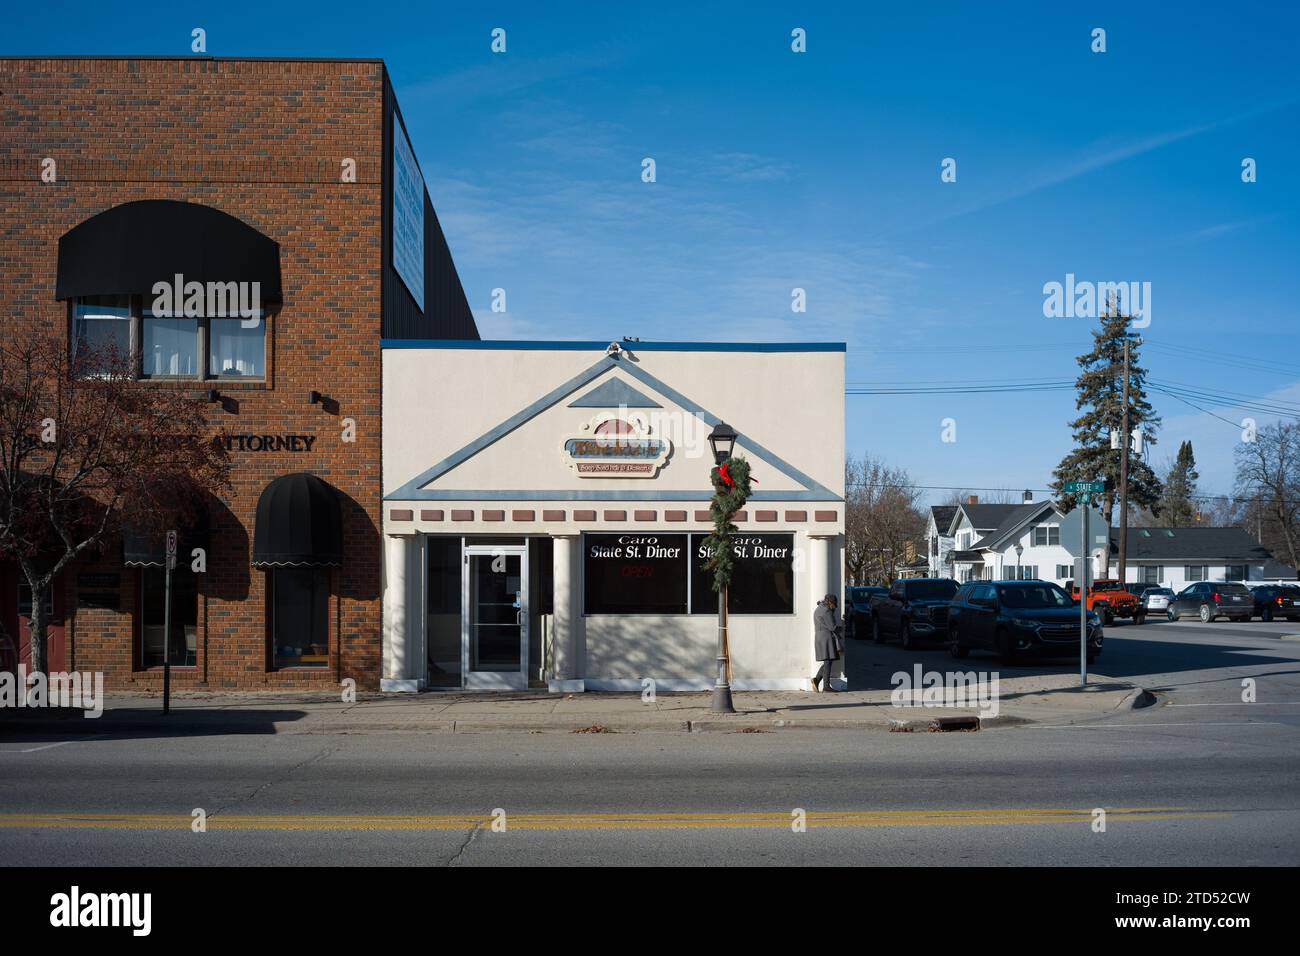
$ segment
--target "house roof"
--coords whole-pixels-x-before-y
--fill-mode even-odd
[[[1248,532],[1238,527],[1153,528],[1128,528],[1126,559],[1131,560],[1198,560],[1249,563],[1266,563],[1273,559],[1272,554]],[[1118,554],[1119,529],[1111,528],[1111,554]]]
[[[974,549],[989,548],[995,546],[1004,537],[1029,521],[1036,515],[1044,510],[1054,510],[1054,504],[1048,501],[1026,503],[1021,505],[1005,506],[1012,508],[1000,522],[997,527],[973,545]]]
[[[976,531],[991,531],[999,526],[1004,519],[1013,511],[1024,507],[1023,505],[1009,504],[963,504],[956,506],[958,512],[964,513]],[[956,511],[951,521],[956,522]]]
[[[958,510],[956,505],[935,505],[930,508],[936,531],[941,535],[946,535],[950,527],[952,520]]]

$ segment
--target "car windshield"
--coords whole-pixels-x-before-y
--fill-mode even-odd
[[[1097,591],[1114,591],[1121,590],[1120,582],[1116,580],[1104,580],[1095,582],[1093,589]]]
[[[1074,602],[1064,590],[1054,585],[1046,584],[1036,584],[1034,585],[1021,585],[999,586],[998,591],[1001,602],[1004,606],[1011,608],[1053,608],[1074,606]]]
[[[958,586],[955,581],[941,580],[934,581],[922,581],[910,582],[905,585],[905,593],[908,599],[915,600],[938,599],[949,599],[956,593]]]
[[[853,587],[849,589],[850,600],[867,603],[872,595],[879,595],[887,593],[887,589],[880,587]]]
[[[1171,589],[1163,588],[1157,588],[1147,591],[1148,595],[1157,596],[1170,596],[1174,593]]]

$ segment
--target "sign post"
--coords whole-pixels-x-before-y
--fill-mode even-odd
[[[170,708],[170,648],[172,603],[171,599],[172,573],[176,565],[178,536],[176,530],[169,530],[166,534],[165,583],[164,632],[164,670],[163,693],[163,714],[168,715]]]
[[[1081,517],[1081,544],[1079,564],[1079,572],[1076,576],[1079,591],[1080,619],[1080,686],[1087,686],[1087,599],[1089,580],[1089,506],[1093,494],[1102,494],[1105,489],[1104,482],[1065,482],[1063,489],[1066,494],[1075,494],[1083,510]]]

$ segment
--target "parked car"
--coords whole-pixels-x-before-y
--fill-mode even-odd
[[[1170,602],[1176,595],[1172,589],[1161,587],[1148,587],[1142,593],[1139,598],[1141,606],[1144,612],[1149,613],[1153,611],[1166,612]]]
[[[871,635],[871,597],[888,595],[889,589],[882,586],[852,586],[847,589],[847,598],[843,616],[846,636],[851,639],[865,639]]]
[[[1080,607],[1067,591],[1052,582],[1015,580],[1011,581],[970,582],[962,586],[950,604],[948,627],[949,651],[954,658],[965,658],[972,648],[993,650],[1008,664],[1020,656],[1077,656],[1080,648]],[[1102,621],[1097,613],[1090,611],[1086,614],[1088,636],[1086,659],[1092,662],[1101,652],[1104,637]]]
[[[1252,588],[1253,602],[1253,614],[1260,617],[1263,622],[1271,621],[1276,617],[1284,617],[1290,622],[1300,621],[1300,588],[1290,585],[1262,585]]]
[[[871,600],[871,622],[873,639],[878,643],[897,636],[904,648],[911,649],[920,641],[933,638],[946,639],[948,604],[959,588],[958,582],[948,578],[919,578],[895,581],[887,594],[874,596]]]
[[[1185,615],[1194,615],[1207,624],[1221,615],[1234,620],[1248,621],[1254,613],[1254,598],[1246,585],[1231,583],[1197,582],[1187,587],[1168,605],[1167,616],[1170,621],[1176,621]]]
[[[1087,609],[1098,613],[1105,625],[1111,625],[1116,618],[1131,619],[1137,624],[1143,624],[1146,613],[1135,594],[1131,593],[1118,579],[1098,579],[1092,583],[1087,595]],[[1065,587],[1075,601],[1079,601],[1080,597],[1075,581],[1066,581]]]

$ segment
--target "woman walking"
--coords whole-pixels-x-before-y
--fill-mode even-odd
[[[838,600],[834,594],[828,594],[818,604],[814,614],[814,647],[816,659],[822,662],[821,667],[812,679],[813,692],[832,691],[831,683],[832,663],[841,656],[843,628],[838,620],[837,613]]]

